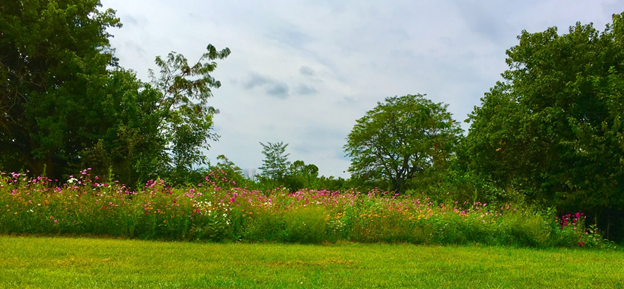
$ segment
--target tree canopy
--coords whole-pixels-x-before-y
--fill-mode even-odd
[[[265,156],[265,159],[263,160],[263,164],[260,168],[261,172],[261,177],[272,180],[281,182],[284,177],[287,173],[290,163],[288,159],[289,154],[285,154],[286,147],[289,145],[282,142],[272,143],[268,141],[266,145],[261,142],[260,143],[263,148],[262,152]]]
[[[507,51],[509,69],[502,74],[504,81],[497,83],[482,99],[482,105],[474,110],[470,116],[471,126],[465,143],[467,166],[481,176],[489,178],[501,187],[522,192],[531,200],[544,204],[555,205],[568,210],[578,210],[598,212],[608,209],[624,209],[624,129],[623,125],[624,103],[624,20],[621,14],[613,16],[613,23],[608,25],[603,32],[597,31],[592,24],[584,25],[578,23],[565,34],[559,35],[555,27],[536,33],[523,32],[518,38],[520,43]]]
[[[207,99],[212,96],[212,89],[220,87],[220,83],[209,74],[217,68],[216,60],[226,58],[230,53],[229,49],[218,50],[211,44],[196,64],[190,64],[183,55],[173,52],[165,58],[156,57],[159,74],[149,71],[153,81],[148,84],[137,79],[135,73],[119,66],[110,47],[108,28],[122,26],[112,9],[100,11],[101,4],[98,0],[38,1],[25,0],[4,2],[0,7],[0,134],[0,168],[13,171],[28,169],[36,175],[46,174],[54,178],[60,178],[77,170],[92,167],[96,173],[103,175],[109,170],[122,181],[132,184],[157,176],[169,176],[174,179],[182,179],[194,166],[208,164],[200,149],[209,147],[208,141],[219,138],[213,131],[212,116],[219,111],[207,104]]]
[[[84,126],[84,120],[90,117],[90,109],[98,99],[93,94],[108,78],[107,66],[115,63],[110,49],[108,28],[122,26],[112,10],[99,11],[100,3],[96,0],[38,1],[7,1],[0,6],[0,79],[0,151],[3,168],[19,170],[22,165],[41,175],[46,165],[49,172],[55,173],[62,167],[77,161],[78,153],[86,147],[94,145],[94,140],[90,138],[91,127]]]
[[[396,97],[387,97],[384,103],[380,103],[373,109],[367,112],[365,116],[359,119],[347,138],[347,143],[344,148],[347,155],[353,159],[349,170],[355,178],[359,178],[374,182],[387,182],[392,190],[402,192],[406,190],[408,181],[434,167],[443,166],[454,152],[454,148],[458,144],[462,130],[446,109],[447,105],[433,102],[419,94]]]

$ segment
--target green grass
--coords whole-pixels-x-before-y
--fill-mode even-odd
[[[328,245],[156,242],[134,240],[0,236],[0,288],[193,288],[197,287],[224,288],[482,288],[624,288],[624,251],[570,249],[543,249],[466,246],[431,246],[341,243]]]

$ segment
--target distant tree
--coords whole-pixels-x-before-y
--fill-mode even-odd
[[[287,171],[290,165],[288,158],[289,154],[286,154],[285,151],[288,144],[284,144],[283,142],[274,143],[268,142],[267,145],[260,142],[263,148],[263,154],[265,155],[265,159],[263,160],[263,164],[260,168],[261,172],[261,177],[275,181],[282,181],[285,176],[287,175]]]
[[[369,182],[389,184],[389,189],[399,192],[404,192],[407,188],[408,181],[433,168],[443,167],[452,154],[462,132],[457,122],[453,121],[450,114],[446,109],[448,105],[433,102],[422,95],[408,95],[399,97],[388,97],[384,103],[380,103],[373,109],[367,112],[365,116],[359,119],[347,138],[347,143],[344,147],[346,153],[352,160],[349,170],[352,174],[353,178]]]
[[[594,216],[605,229],[612,225],[622,228],[624,205],[624,14],[613,15],[613,22],[601,33],[591,25],[575,24],[567,34],[559,35],[555,27],[536,33],[523,32],[518,38],[520,43],[507,51],[509,69],[503,73],[504,81],[496,84],[482,99],[482,105],[474,110],[470,116],[471,126],[465,143],[467,166],[481,176],[492,180],[499,187],[522,192],[531,201],[552,206],[556,205],[559,209],[574,212],[581,210]]]
[[[245,187],[249,180],[246,179],[241,168],[237,166],[233,162],[223,155],[219,155],[217,158],[218,161],[216,165],[211,165],[209,168],[209,172],[207,178],[210,181],[214,182],[215,185],[222,188]]]
[[[327,176],[320,176],[317,180],[315,189],[322,189],[334,191],[343,191],[354,188],[358,185],[351,179],[345,179],[341,177],[337,178],[333,176],[325,177]]]
[[[296,191],[305,188],[313,189],[317,189],[318,169],[317,165],[311,164],[306,165],[302,160],[297,160],[291,164],[284,179],[285,186],[289,188],[290,191]]]

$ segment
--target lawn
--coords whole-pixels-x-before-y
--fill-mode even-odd
[[[554,288],[624,288],[624,252],[619,251],[556,248],[548,249],[472,246],[439,246],[339,243],[326,245],[219,243],[168,242],[92,238],[46,237],[17,237],[0,235],[0,288],[193,288],[197,287],[222,288],[436,288],[440,287],[465,288]]]

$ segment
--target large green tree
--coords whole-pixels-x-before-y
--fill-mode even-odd
[[[471,126],[465,144],[465,159],[468,167],[483,177],[490,179],[499,187],[523,192],[531,201],[550,205],[557,205],[564,210],[582,210],[596,217],[605,216],[607,224],[611,222],[610,216],[621,214],[624,204],[624,20],[622,14],[613,16],[613,23],[608,25],[602,33],[590,25],[577,24],[569,29],[568,33],[560,35],[555,27],[536,33],[523,32],[518,38],[520,43],[507,51],[509,69],[502,74],[504,81],[497,83],[482,99],[482,106],[476,108],[470,116]]]
[[[207,50],[195,64],[190,65],[183,55],[173,52],[169,53],[165,59],[157,57],[155,62],[161,70],[157,77],[153,71],[149,71],[152,79],[152,86],[159,90],[161,97],[155,101],[156,108],[164,116],[158,122],[158,128],[167,144],[165,148],[166,153],[170,157],[165,168],[174,172],[174,178],[181,178],[196,165],[207,165],[207,159],[201,150],[210,148],[209,140],[217,140],[219,136],[213,132],[213,116],[219,111],[208,104],[208,99],[213,96],[212,89],[219,88],[222,84],[209,74],[216,70],[217,64],[215,60],[226,58],[231,53],[228,48],[218,51],[213,45],[208,45]]]
[[[59,1],[24,0],[20,1],[3,1],[0,5],[0,145],[0,162],[4,169],[19,170],[25,166],[35,173],[42,174],[45,166],[49,175],[57,176],[63,166],[78,161],[78,152],[95,143],[90,139],[91,127],[83,125],[90,116],[90,109],[97,100],[91,93],[108,80],[107,66],[114,63],[108,40],[110,36],[106,29],[122,26],[112,10],[99,11],[100,4],[98,0],[71,0]]]
[[[399,192],[405,192],[409,181],[433,169],[444,167],[454,152],[454,148],[458,144],[462,131],[458,123],[452,119],[451,115],[447,110],[448,105],[433,102],[419,94],[385,98],[385,103],[380,103],[373,109],[367,112],[365,116],[358,120],[356,124],[348,136],[347,143],[344,147],[346,154],[353,160],[349,170],[354,178],[378,184],[388,183],[390,189]]]
[[[92,166],[95,173],[107,176],[110,169],[115,177],[131,185],[159,175],[182,183],[194,166],[208,164],[201,150],[209,147],[208,141],[219,138],[213,131],[213,117],[218,111],[206,102],[212,95],[212,90],[221,84],[209,74],[217,68],[216,60],[225,58],[231,53],[228,48],[218,51],[212,44],[194,65],[182,55],[171,51],[166,58],[156,57],[159,73],[150,72],[152,83],[142,83],[132,71],[119,67],[111,51],[106,28],[122,26],[112,10],[99,11],[100,1],[81,0],[65,1],[44,1],[11,1],[0,4],[0,83],[0,155],[0,169],[12,170],[29,169],[36,174],[42,174],[45,169],[49,176],[58,177]]]

